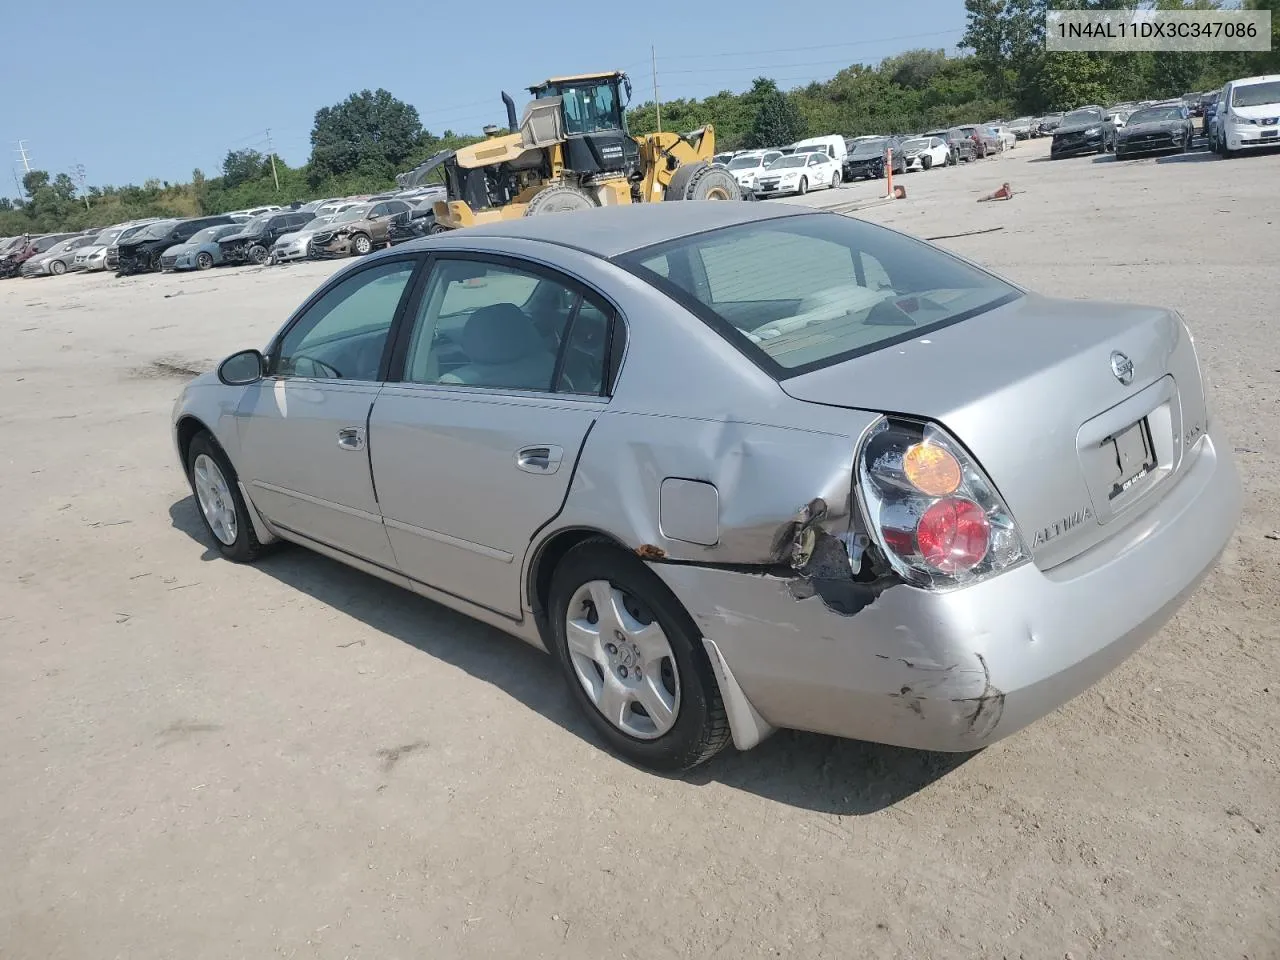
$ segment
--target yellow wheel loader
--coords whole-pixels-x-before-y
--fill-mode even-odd
[[[534,96],[518,123],[513,98],[503,92],[510,132],[492,126],[484,129],[488,139],[461,149],[439,154],[420,167],[396,179],[406,188],[424,182],[432,171],[442,167],[448,196],[434,205],[436,231],[553,212],[574,211],[600,206],[670,200],[742,200],[742,194],[734,176],[725,168],[711,162],[715,152],[714,129],[709,125],[686,135],[666,131],[632,138],[627,129],[624,111],[632,86],[624,73],[618,71],[551,79],[529,89]]]

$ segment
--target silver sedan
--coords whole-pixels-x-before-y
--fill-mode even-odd
[[[633,762],[678,771],[712,758],[728,741],[747,750],[780,726],[930,750],[971,751],[998,741],[1079,694],[1133,652],[1170,617],[1227,545],[1240,511],[1240,486],[1223,432],[1208,412],[1194,343],[1180,315],[1165,308],[1045,299],[913,238],[848,217],[784,205],[675,203],[549,215],[443,234],[359,260],[318,288],[263,350],[243,350],[188,386],[174,406],[173,439],[211,537],[226,558],[250,562],[278,539],[303,545],[470,615],[553,653],[575,699],[604,741]]]

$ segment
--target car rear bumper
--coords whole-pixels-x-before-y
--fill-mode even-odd
[[[703,567],[656,564],[652,566],[682,600],[707,639],[714,642],[749,703],[767,724],[919,749],[960,752],[982,748],[1013,733],[1080,694],[1128,657],[1164,625],[1214,564],[1232,535],[1242,506],[1239,479],[1229,456],[1206,435],[1194,448],[1194,458],[1161,501],[1093,550],[1044,572],[1030,562],[980,584],[940,593],[901,584],[890,586],[854,614],[840,613],[787,578]]]

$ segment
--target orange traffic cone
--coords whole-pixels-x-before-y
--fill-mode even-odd
[[[982,202],[996,200],[1007,200],[1012,198],[1013,192],[1009,183],[1005,182],[996,191],[978,198],[978,202]]]

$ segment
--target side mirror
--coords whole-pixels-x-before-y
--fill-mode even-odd
[[[233,386],[250,385],[262,379],[266,368],[266,359],[258,349],[248,349],[235,353],[223,360],[217,369],[217,376],[224,385]]]

